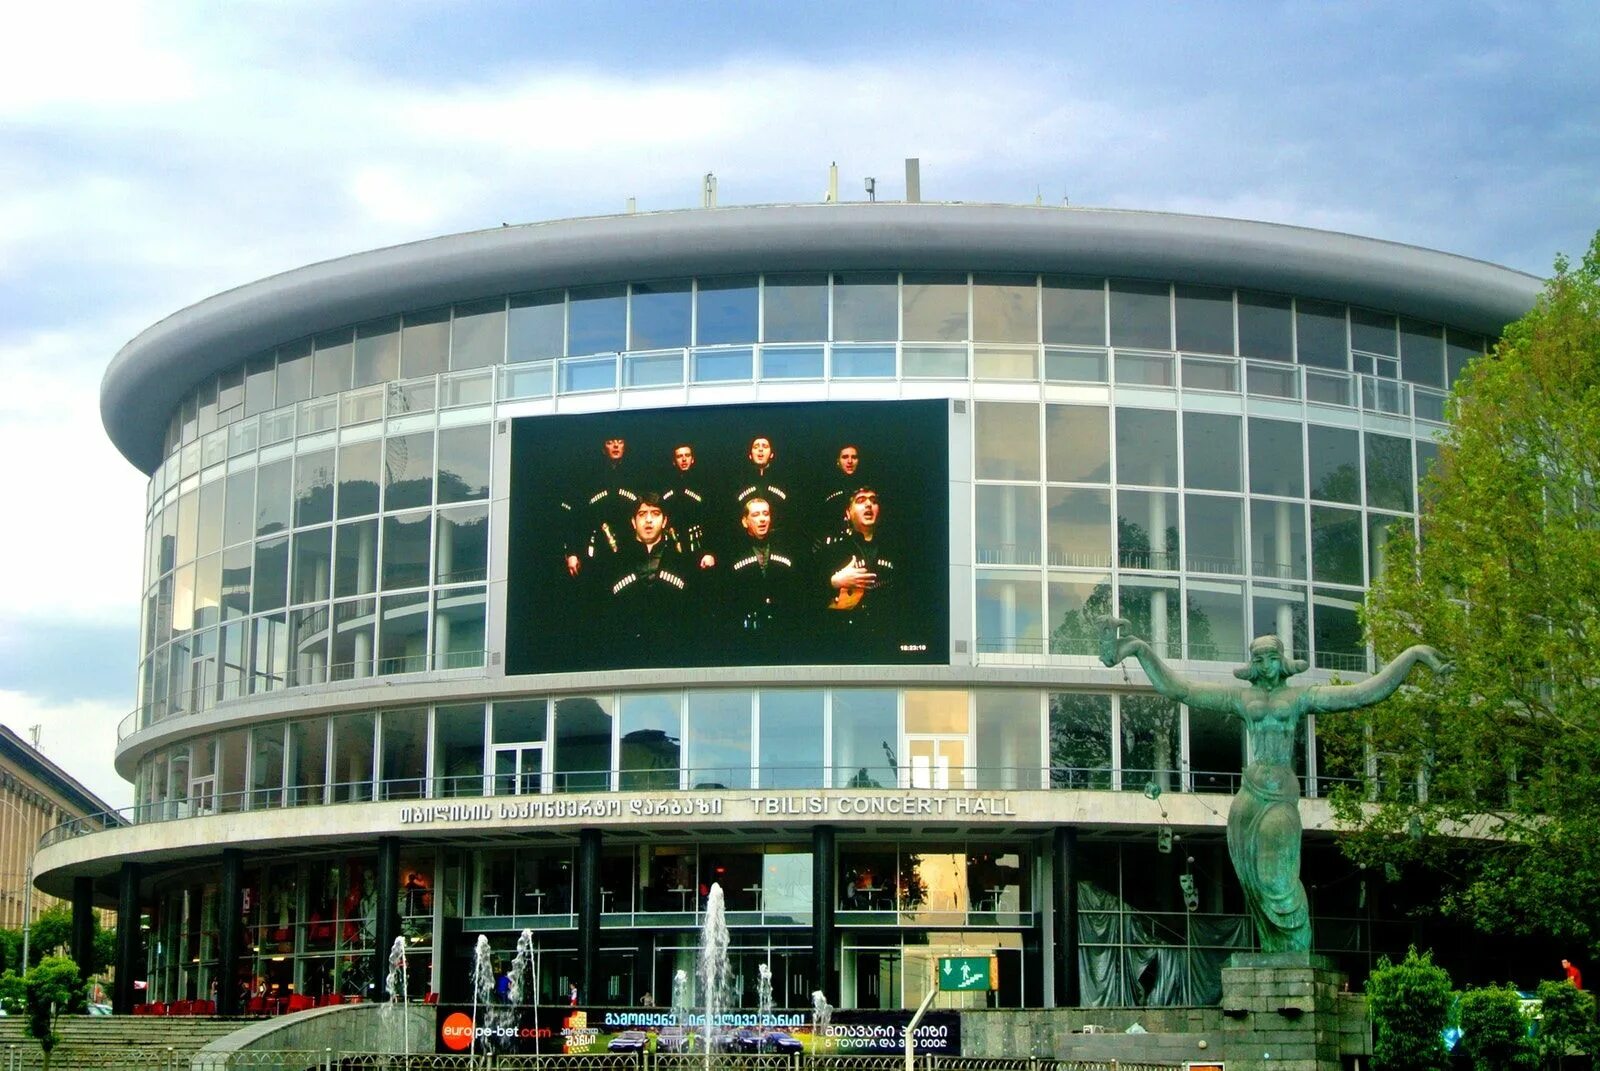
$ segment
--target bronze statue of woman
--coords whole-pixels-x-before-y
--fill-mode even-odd
[[[1354,685],[1289,686],[1286,679],[1308,668],[1306,661],[1286,658],[1283,641],[1275,635],[1259,637],[1249,645],[1250,663],[1233,674],[1249,684],[1243,687],[1190,681],[1177,674],[1144,639],[1119,635],[1124,619],[1101,619],[1100,660],[1109,668],[1132,656],[1138,660],[1158,693],[1194,708],[1232,714],[1244,722],[1250,758],[1228,815],[1227,836],[1230,857],[1242,887],[1264,952],[1310,951],[1311,930],[1305,890],[1299,879],[1302,829],[1298,806],[1301,788],[1293,767],[1293,748],[1297,729],[1305,714],[1352,710],[1372,705],[1392,695],[1418,661],[1441,673],[1449,668],[1435,649],[1420,645],[1408,648],[1376,674]]]

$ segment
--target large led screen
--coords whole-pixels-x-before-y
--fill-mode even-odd
[[[520,418],[513,420],[507,622],[507,671],[514,674],[667,666],[930,663],[948,662],[948,431],[947,400],[753,405]]]

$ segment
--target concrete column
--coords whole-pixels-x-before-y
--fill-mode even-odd
[[[113,993],[113,1009],[116,1014],[131,1014],[134,1003],[134,981],[145,973],[145,966],[140,960],[140,901],[139,892],[141,869],[139,863],[123,862],[119,874],[119,887],[116,955],[116,972]]]
[[[236,1015],[244,1012],[244,995],[241,974],[242,931],[244,926],[242,864],[243,852],[235,848],[225,848],[222,853],[222,865],[217,912],[219,929],[218,952],[219,958],[217,996],[217,1012],[221,1015]]]
[[[603,907],[600,886],[600,868],[602,852],[602,832],[595,828],[580,829],[576,879],[578,946],[578,980],[580,1002],[593,1002],[598,977],[597,968],[598,948],[600,937],[600,917]],[[621,898],[625,890],[613,890]]]
[[[1053,903],[1052,951],[1054,974],[1054,1006],[1059,1007],[1076,1007],[1080,1003],[1078,931],[1078,899],[1076,887],[1076,868],[1077,832],[1075,828],[1063,826],[1055,828],[1053,835],[1052,871]]]
[[[93,879],[89,877],[74,877],[72,886],[71,909],[70,954],[79,967],[81,976],[86,979],[90,976],[93,956],[94,919],[93,914]]]
[[[817,986],[835,1007],[840,1004],[838,951],[835,927],[836,853],[835,831],[831,826],[820,825],[813,828],[812,837],[813,867],[813,943],[816,960]]]
[[[400,932],[399,901],[400,892],[399,869],[399,844],[397,838],[391,836],[378,838],[378,856],[375,878],[377,886],[376,905],[373,989],[367,999],[386,1000],[388,995],[383,986],[388,970],[389,955],[394,941]]]

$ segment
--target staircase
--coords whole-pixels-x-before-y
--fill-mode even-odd
[[[203,1046],[253,1020],[206,1017],[61,1016],[55,1030],[60,1039],[51,1056],[51,1071],[186,1071],[193,1054]],[[44,1056],[37,1040],[26,1034],[24,1015],[0,1016],[0,1071],[40,1071]]]

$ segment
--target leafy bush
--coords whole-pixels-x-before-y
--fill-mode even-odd
[[[1443,1071],[1448,1059],[1442,1038],[1452,997],[1451,981],[1447,972],[1432,962],[1431,951],[1419,954],[1414,945],[1400,964],[1393,964],[1386,956],[1381,959],[1365,985],[1369,1013],[1375,1029],[1373,1061],[1376,1071]]]
[[[0,1008],[8,1014],[19,1014],[25,1009],[25,989],[22,977],[14,969],[8,968],[0,976]]]
[[[1596,1002],[1593,994],[1577,988],[1566,981],[1546,980],[1538,986],[1537,995],[1542,1005],[1541,1019],[1535,1047],[1547,1067],[1560,1068],[1563,1057],[1570,1053],[1583,1053],[1586,1057],[1580,1066],[1592,1067],[1594,1050],[1600,1038],[1596,1022]]]
[[[1492,986],[1463,991],[1460,1000],[1460,1023],[1462,1034],[1459,1044],[1475,1071],[1531,1071],[1536,1065],[1535,1051],[1529,1035],[1529,1023],[1523,1014],[1519,994],[1513,988]]]
[[[77,964],[69,957],[51,956],[45,958],[36,966],[28,970],[24,978],[27,1019],[26,1032],[39,1041],[44,1054],[44,1068],[48,1071],[51,1052],[59,1039],[54,1030],[55,1016],[83,1010],[84,998]]]

